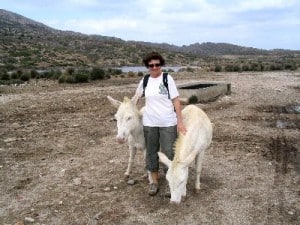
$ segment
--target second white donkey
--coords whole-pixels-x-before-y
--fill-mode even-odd
[[[173,161],[169,159],[161,152],[159,152],[159,160],[169,167],[166,176],[166,178],[168,181],[171,193],[171,203],[180,203],[182,198],[182,197],[186,197],[186,186],[188,178],[188,170],[191,163],[195,160],[196,166],[196,176],[195,187],[196,191],[200,190],[200,175],[202,167],[202,163],[205,151],[210,145],[212,140],[212,134],[213,130],[211,122],[203,110],[194,105],[188,105],[182,110],[183,122],[186,127],[187,131],[185,135],[179,134],[174,147],[175,153]]]
[[[117,110],[116,115],[115,113],[115,118],[117,122],[117,129],[118,129],[116,138],[119,143],[123,143],[128,142],[130,153],[127,170],[126,169],[125,176],[129,178],[132,168],[133,163],[135,156],[137,150],[141,150],[145,152],[145,143],[143,130],[142,119],[142,114],[143,108],[139,111],[136,104],[138,100],[135,96],[131,99],[125,96],[123,102],[119,101],[115,99],[110,96],[106,96],[110,102]]]

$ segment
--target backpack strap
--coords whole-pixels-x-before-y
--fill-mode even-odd
[[[168,78],[168,74],[169,73],[165,72],[163,74],[163,83],[166,88],[168,92],[168,99],[171,99],[170,96],[168,85],[168,80],[167,76]]]
[[[142,97],[146,96],[145,95],[145,89],[147,85],[150,75],[151,74],[146,74],[143,79],[143,93]]]

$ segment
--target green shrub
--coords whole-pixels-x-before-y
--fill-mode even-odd
[[[66,76],[64,75],[62,75],[58,78],[58,82],[61,83],[65,83],[66,81]]]
[[[186,70],[188,72],[194,72],[194,69],[190,67],[187,67]]]
[[[194,104],[198,102],[198,97],[194,95],[193,95],[189,97],[188,102],[190,104]]]
[[[240,72],[241,70],[240,66],[238,65],[234,65],[233,67],[233,71],[236,72]]]
[[[53,70],[52,79],[55,79],[56,80],[60,78],[62,74],[62,71],[58,69],[57,70]]]
[[[101,80],[105,78],[105,71],[103,69],[96,67],[94,67],[91,72],[90,75],[90,79],[93,80]]]
[[[20,80],[25,81],[29,81],[30,79],[30,74],[26,73],[24,73],[20,76]]]
[[[220,65],[216,65],[214,71],[217,72],[221,72],[222,70],[222,66]]]
[[[70,75],[66,75],[65,80],[66,83],[75,83],[75,81],[74,77]]]
[[[242,67],[242,71],[249,71],[250,69],[249,65],[247,64],[243,64]]]
[[[284,65],[284,69],[289,70],[296,70],[297,68],[296,64],[293,62],[289,63],[287,63]]]
[[[6,69],[0,69],[0,79],[3,80],[10,80],[10,76],[7,71]]]
[[[75,81],[74,77],[70,75],[61,75],[58,80],[59,83],[74,83]]]
[[[48,71],[46,71],[41,74],[43,74],[43,78],[50,79],[53,77],[54,73],[54,71],[52,70]]]
[[[130,71],[126,74],[128,74],[128,77],[134,77],[135,75],[136,74],[132,71]]]
[[[30,72],[30,74],[31,78],[35,78],[39,77],[39,73],[34,69],[33,68]]]
[[[137,74],[138,77],[140,77],[144,76],[143,72],[139,71]]]
[[[113,75],[118,75],[122,74],[122,70],[120,69],[109,68],[107,71],[108,74]]]
[[[19,77],[17,73],[18,72],[13,72],[11,75],[11,79],[19,79]]]
[[[10,80],[10,77],[8,73],[5,73],[1,74],[1,80]]]
[[[68,67],[66,71],[66,75],[73,75],[75,71],[75,69],[71,67]]]
[[[233,65],[226,65],[224,69],[226,72],[233,72]]]
[[[89,76],[87,74],[81,73],[75,73],[74,80],[76,83],[84,83],[88,82],[88,80]]]

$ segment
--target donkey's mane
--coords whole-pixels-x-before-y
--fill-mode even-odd
[[[174,147],[175,153],[173,162],[176,163],[180,162],[180,158],[179,157],[180,155],[180,151],[183,139],[183,135],[179,133],[179,135],[175,142]]]

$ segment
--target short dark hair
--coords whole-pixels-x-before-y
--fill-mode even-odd
[[[144,65],[148,68],[148,65],[151,60],[159,60],[162,67],[163,66],[165,65],[165,60],[159,53],[155,52],[151,52],[149,53],[144,57],[143,61]]]

